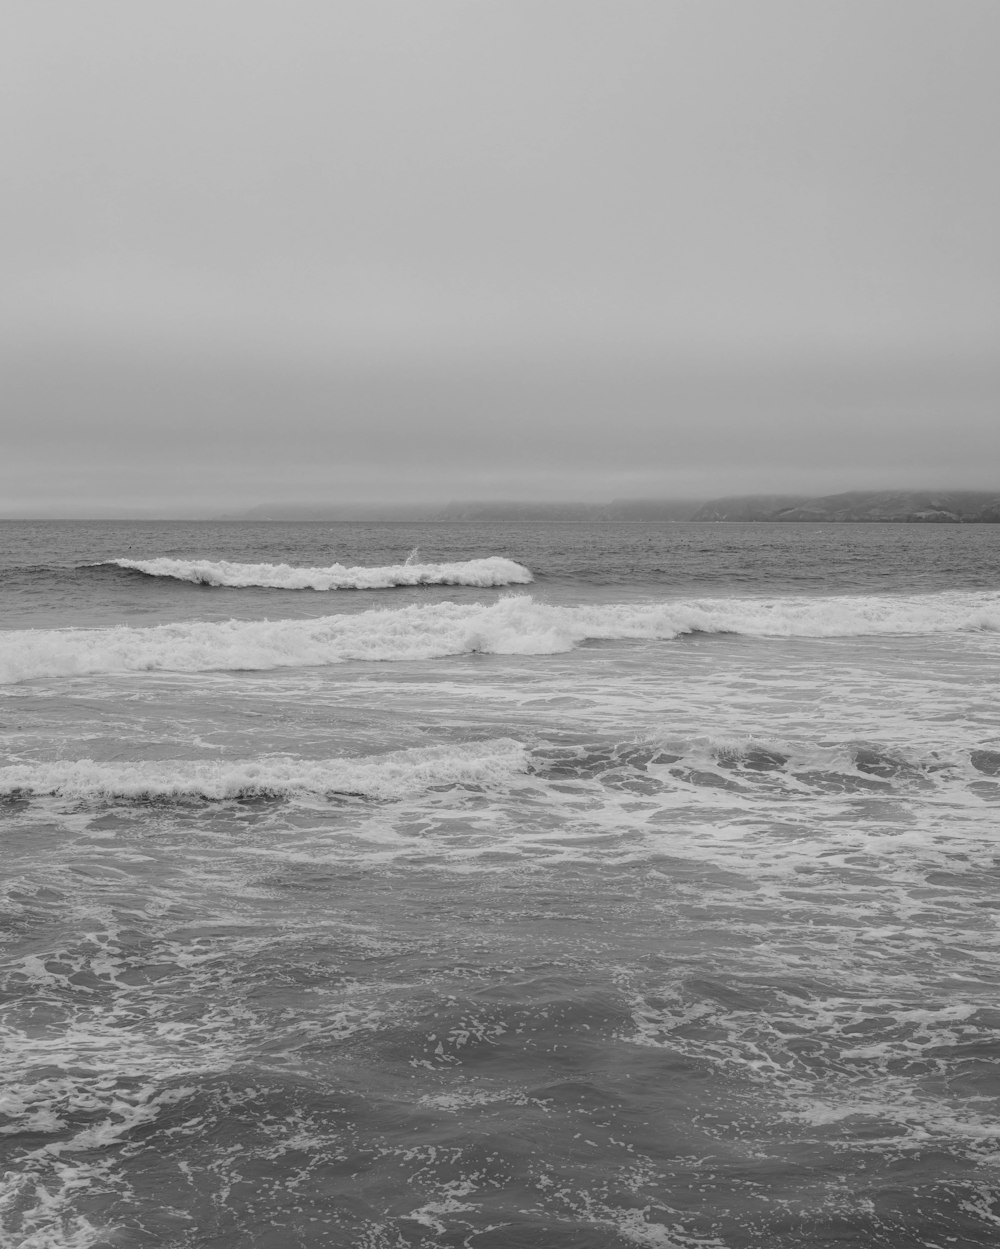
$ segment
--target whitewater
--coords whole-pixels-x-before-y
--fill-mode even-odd
[[[562,606],[538,602],[528,595],[511,596],[490,604],[447,603],[391,609],[375,609],[351,616],[323,616],[306,620],[183,622],[150,628],[76,629],[12,631],[0,636],[0,684],[47,676],[153,670],[191,671],[252,670],[333,664],[351,661],[414,661],[471,653],[542,655],[567,651],[587,640],[671,640],[686,634],[732,634],[763,638],[911,635],[975,631],[1000,632],[1000,594],[946,592],[925,596],[682,601],[645,605]]]
[[[212,800],[306,796],[350,795],[384,800],[398,799],[434,786],[496,784],[527,768],[524,747],[515,741],[501,740],[497,742],[394,751],[369,759],[302,760],[286,757],[261,757],[248,761],[133,762],[119,765],[85,759],[66,764],[0,767],[0,797],[23,798],[44,795],[92,801],[122,799],[197,799]]]
[[[1000,525],[449,525],[0,522],[0,1244],[34,1248],[435,1249],[440,1245],[535,1249],[980,1249],[1000,1238],[1000,925]]]
[[[480,559],[446,563],[422,563],[414,559],[384,567],[349,567],[339,564],[321,568],[293,567],[286,564],[250,564],[227,561],[160,559],[141,561],[120,558],[109,562],[114,566],[155,577],[168,577],[208,586],[257,587],[293,590],[367,590],[426,585],[489,587],[531,583],[531,572],[514,561],[495,556]]]

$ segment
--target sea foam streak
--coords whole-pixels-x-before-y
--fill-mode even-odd
[[[355,759],[304,760],[282,756],[263,757],[245,761],[173,761],[101,762],[88,759],[2,767],[0,771],[0,796],[53,796],[82,800],[202,799],[213,800],[259,797],[279,798],[300,796],[349,795],[385,800],[406,798],[437,786],[460,785],[495,786],[527,770],[527,754],[523,745],[507,737],[487,741],[401,750]]]
[[[162,577],[219,587],[257,587],[291,590],[307,589],[321,591],[352,589],[366,590],[427,585],[490,587],[530,583],[533,579],[530,570],[512,560],[496,556],[460,562],[442,563],[408,562],[380,567],[354,567],[336,564],[325,567],[295,567],[285,564],[256,564],[190,559],[159,558],[145,561],[117,559],[108,563],[155,577]]]
[[[150,670],[186,671],[251,670],[327,665],[348,661],[419,661],[469,653],[544,655],[566,652],[584,640],[667,640],[689,633],[730,633],[761,637],[820,637],[949,633],[975,630],[1000,631],[1000,595],[993,593],[947,593],[927,596],[685,600],[648,604],[564,606],[535,602],[529,595],[513,595],[491,604],[446,602],[307,619],[215,622],[190,621],[145,628],[25,630],[0,633],[0,684],[40,677]]]

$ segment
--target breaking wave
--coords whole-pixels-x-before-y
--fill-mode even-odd
[[[461,562],[439,563],[416,562],[412,557],[403,563],[379,567],[356,567],[334,564],[327,567],[296,567],[285,564],[256,564],[190,559],[163,558],[143,561],[116,559],[107,564],[154,577],[162,577],[215,587],[254,587],[290,590],[368,590],[427,585],[490,587],[530,583],[533,579],[530,570],[514,561],[501,557],[488,557]]]
[[[890,597],[680,600],[653,604],[556,605],[537,602],[527,595],[511,595],[491,604],[446,602],[307,619],[211,622],[189,621],[150,627],[10,631],[0,635],[0,684],[42,677],[152,670],[180,671],[251,670],[328,665],[348,661],[417,661],[471,653],[542,655],[564,652],[587,640],[667,640],[691,633],[727,633],[766,638],[908,635],[1000,630],[1000,594],[950,594]]]
[[[123,800],[224,800],[255,798],[320,797],[334,795],[356,796],[378,800],[397,800],[441,786],[495,786],[527,770],[527,753],[521,744],[507,737],[490,741],[400,750],[370,757],[310,760],[281,756],[262,757],[245,761],[173,761],[101,762],[88,759],[0,767],[0,796],[7,798],[49,796],[92,801]]]

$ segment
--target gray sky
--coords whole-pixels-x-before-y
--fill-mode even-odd
[[[1000,488],[1000,73],[1000,5],[994,0],[279,0],[87,0],[6,0],[0,58],[0,364],[2,371],[0,514],[129,507],[222,509],[263,502],[716,494],[922,485]]]

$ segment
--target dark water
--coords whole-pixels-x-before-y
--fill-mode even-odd
[[[998,1067],[1000,529],[995,527],[7,525],[2,588],[0,981],[2,1242],[35,1248],[351,1246],[691,1247],[990,1246],[1000,1238]],[[373,570],[394,589],[292,589],[225,581],[362,581]],[[146,571],[107,562],[175,561]]]

